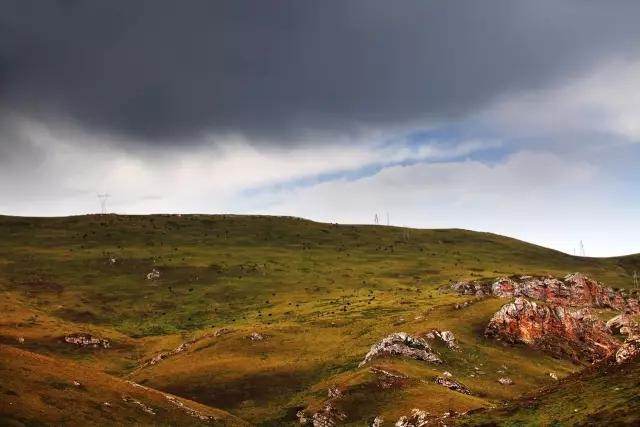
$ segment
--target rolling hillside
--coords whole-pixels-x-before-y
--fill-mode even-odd
[[[70,397],[74,408],[86,408],[85,417],[111,416],[119,424],[139,415],[139,424],[183,424],[198,420],[162,397],[163,392],[182,397],[230,426],[244,421],[254,425],[299,425],[299,414],[318,412],[329,403],[346,414],[340,423],[360,426],[379,416],[386,426],[416,408],[434,413],[498,407],[506,400],[555,384],[548,372],[564,377],[583,368],[568,361],[554,358],[522,346],[506,346],[482,336],[487,321],[506,301],[495,298],[479,299],[459,310],[455,307],[471,298],[446,291],[452,281],[518,274],[563,276],[578,270],[616,288],[633,288],[632,272],[640,269],[640,256],[600,259],[575,257],[498,235],[460,230],[422,230],[383,226],[322,224],[295,218],[219,215],[164,215],[142,216],[94,215],[63,218],[0,218],[0,288],[2,292],[0,330],[3,359],[32,358],[34,371],[19,374],[9,390],[19,394],[21,411],[3,406],[1,414],[14,422],[69,423],[74,412],[62,416],[58,402]],[[372,366],[357,367],[371,346],[392,332],[422,333],[433,329],[453,331],[462,350],[456,352],[435,342],[434,347],[444,360],[440,366],[413,360],[389,359]],[[25,396],[39,394],[38,369],[46,371],[48,365],[86,373],[96,394],[87,399],[68,383],[71,375],[50,379],[44,399],[27,403]],[[137,404],[122,400],[123,387],[130,386],[123,378],[162,392],[137,387],[143,394],[133,398],[167,410],[148,420]],[[64,342],[62,338],[75,331],[110,340],[109,348],[78,347]],[[433,382],[445,370],[462,379],[472,395],[457,393]],[[108,414],[96,401],[121,399]],[[380,370],[397,375],[398,382],[387,387]],[[515,382],[507,387],[496,380],[507,373]]]

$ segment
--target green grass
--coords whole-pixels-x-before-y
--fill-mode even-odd
[[[488,299],[456,311],[452,305],[470,298],[443,292],[451,281],[513,274],[562,275],[578,270],[617,288],[633,287],[632,271],[640,268],[640,256],[600,259],[575,257],[498,235],[460,230],[408,230],[396,227],[322,224],[295,218],[251,216],[160,215],[150,216],[97,215],[62,218],[0,218],[0,287],[16,321],[0,329],[0,339],[14,343],[18,334],[30,337],[25,344],[30,350],[77,361],[228,411],[256,424],[279,425],[295,422],[294,409],[322,405],[328,386],[344,381],[351,392],[343,404],[350,407],[353,424],[382,413],[388,421],[416,407],[431,411],[464,410],[495,405],[501,401],[548,384],[550,369],[563,376],[580,368],[521,347],[506,347],[483,338],[482,331],[490,317],[506,300]],[[389,365],[412,378],[402,390],[379,391],[367,369],[356,366],[372,344],[391,331],[424,332],[432,328],[451,329],[461,341],[462,354],[440,349],[446,364],[440,368],[418,362],[388,361]],[[112,338],[115,347],[107,351],[69,349],[56,340],[62,333],[86,329]],[[190,338],[210,333],[225,326],[232,333],[201,341],[189,351],[142,370],[136,370],[139,364],[159,351],[170,350]],[[434,385],[433,377],[448,369],[475,392],[473,399]],[[497,384],[498,371],[505,365],[517,384],[509,388]],[[245,337],[255,330],[267,335],[266,341],[252,342]],[[146,280],[144,276],[155,267],[161,272],[159,280]],[[474,365],[486,373],[475,376]]]

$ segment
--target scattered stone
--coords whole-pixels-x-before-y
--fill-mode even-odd
[[[312,420],[313,424],[313,427],[334,427],[338,425],[348,417],[343,413],[335,408],[331,403],[327,403],[321,410],[313,414]]]
[[[110,347],[110,342],[106,339],[95,337],[90,334],[86,333],[72,333],[74,334],[65,335],[62,340],[67,343],[76,345],[82,347],[92,346],[93,348],[102,347],[106,349]]]
[[[103,406],[109,407],[113,406],[108,402],[105,402],[104,401]]]
[[[471,391],[467,387],[461,383],[451,378],[451,377],[440,376],[435,379],[435,383],[457,392],[470,395]]]
[[[261,341],[265,339],[265,336],[257,332],[252,332],[247,338],[251,340],[252,341]]]
[[[553,372],[549,372],[548,374],[552,379],[557,380],[558,380],[558,375]]]
[[[616,363],[621,364],[629,360],[637,357],[640,352],[640,335],[636,335],[628,338],[617,351],[615,355]]]
[[[159,278],[160,278],[160,271],[155,268],[153,268],[152,271],[147,274],[146,277],[147,280],[155,280]]]
[[[339,388],[335,387],[331,387],[329,388],[328,389],[328,393],[327,393],[329,398],[337,398],[342,396],[343,394],[341,390]]]
[[[155,355],[141,366],[141,368],[154,365],[158,363],[167,358],[186,351],[193,345],[200,341],[213,337],[217,337],[220,330],[213,334],[207,334],[183,343],[173,350],[169,351],[162,352]]]
[[[384,421],[383,417],[379,416],[377,416],[369,423],[369,427],[382,427],[382,424]]]
[[[112,265],[116,263],[117,261],[117,259],[115,258],[110,258],[109,261],[111,265],[112,263]]]
[[[431,419],[433,419],[428,412],[418,409],[414,408],[410,416],[401,416],[395,424],[395,427],[423,427],[429,424]]]
[[[379,381],[379,384],[382,389],[400,388],[404,386],[406,382],[407,377],[405,375],[387,370],[377,367],[371,367],[368,371],[375,375],[376,375]]]
[[[452,378],[452,374],[450,372],[446,371],[445,370],[442,374],[442,377],[447,378]]]
[[[17,340],[19,344],[24,344],[25,340],[24,337],[18,337]]]
[[[446,344],[448,348],[455,351],[460,350],[460,348],[454,335],[451,331],[445,330],[447,331],[442,331],[435,329],[433,329],[424,336],[428,339],[433,339],[438,338]]]
[[[129,396],[123,395],[122,400],[127,403],[132,403],[136,405],[142,409],[142,411],[150,415],[156,415],[156,414],[155,410],[151,407]]]
[[[184,411],[189,415],[195,418],[197,418],[203,421],[214,421],[218,419],[215,417],[209,416],[202,413],[201,412],[186,405],[181,401],[175,397],[170,395],[165,395],[165,398],[171,403]]]
[[[218,329],[214,334],[214,337],[218,337],[229,333],[232,331],[228,328],[223,327],[223,328]]]
[[[514,382],[511,378],[507,377],[502,377],[498,379],[498,381],[499,383],[505,385],[513,385],[514,383]]]
[[[400,357],[407,358],[435,363],[442,363],[441,359],[434,353],[428,343],[422,338],[412,336],[404,332],[400,332],[391,334],[372,346],[370,350],[358,367],[363,366],[371,360],[378,357]]]
[[[74,386],[79,387],[81,386],[81,383],[75,380],[72,382]]]
[[[300,410],[296,413],[296,417],[297,417],[300,424],[304,425],[308,424],[309,420],[304,410]]]
[[[557,356],[566,356],[577,362],[582,361],[594,362],[605,358],[616,351],[620,345],[618,341],[609,334],[603,322],[584,316],[583,312],[573,312],[562,306],[539,304],[518,296],[514,303],[506,304],[493,316],[485,330],[485,335],[511,343],[520,342],[545,351]]]

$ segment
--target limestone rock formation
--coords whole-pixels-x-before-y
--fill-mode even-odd
[[[358,367],[363,366],[374,358],[383,357],[399,357],[425,361],[435,363],[442,363],[441,359],[433,351],[425,339],[413,336],[403,332],[400,332],[391,334],[372,346],[370,350]]]
[[[485,330],[485,335],[511,343],[521,342],[561,357],[568,357],[575,361],[583,361],[594,362],[602,359],[614,353],[620,345],[618,341],[609,334],[603,322],[595,320],[590,316],[585,316],[584,310],[572,311],[562,306],[550,304],[539,304],[518,296],[514,303],[506,304],[493,316]]]

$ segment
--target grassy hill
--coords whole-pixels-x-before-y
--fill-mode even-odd
[[[635,360],[630,363],[620,366],[609,364],[602,364],[573,375],[557,384],[509,403],[503,407],[480,411],[461,420],[455,425],[462,426],[596,426],[600,425],[613,426],[627,426],[638,425],[638,416],[640,409],[640,397],[637,392],[640,388],[640,361]]]
[[[180,425],[191,426],[213,425],[228,426],[246,426],[245,422],[225,412],[154,390],[137,386],[85,366],[59,359],[55,359],[4,345],[0,345],[0,376],[3,380],[0,384],[0,425],[18,426],[27,425],[74,425],[93,426],[142,424],[162,426]]]
[[[633,270],[640,270],[640,256],[601,259],[576,257],[497,235],[460,230],[419,230],[394,227],[323,224],[295,218],[219,215],[164,215],[142,216],[95,215],[63,218],[30,218],[0,217],[0,279],[1,301],[0,342],[120,377],[227,411],[255,425],[295,425],[298,410],[320,408],[327,399],[327,388],[337,386],[349,392],[335,403],[350,413],[346,423],[355,425],[380,414],[388,423],[418,407],[435,413],[453,409],[459,411],[496,406],[499,402],[550,384],[549,371],[565,376],[581,368],[520,347],[506,347],[484,338],[481,332],[492,314],[506,301],[488,298],[457,311],[453,306],[470,298],[441,291],[453,280],[515,274],[565,274],[579,270],[614,287],[631,288]],[[382,389],[375,374],[357,365],[371,345],[390,332],[423,332],[433,328],[452,330],[461,344],[461,353],[438,347],[445,362],[441,367],[422,362],[390,360],[379,365],[407,377],[400,388]],[[78,349],[60,341],[61,335],[82,331],[111,339],[110,349]],[[450,391],[432,382],[444,369],[450,371],[473,391],[473,397]],[[197,339],[190,348],[152,366],[142,367],[143,363],[158,353],[173,350],[184,342]],[[508,373],[516,383],[508,388],[498,383],[499,371]],[[266,338],[257,342],[246,338],[256,331]],[[145,278],[155,268],[160,274],[155,280]]]

